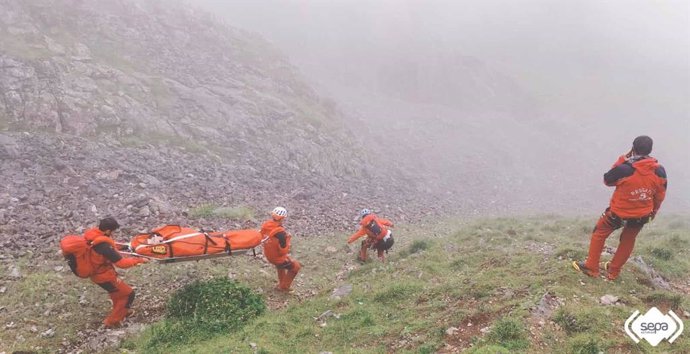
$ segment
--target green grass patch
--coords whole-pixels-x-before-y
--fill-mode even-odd
[[[470,350],[466,351],[466,353],[471,354],[510,354],[514,353],[512,352],[508,349],[504,347],[495,345],[489,345],[487,346],[483,346],[470,349]]]
[[[166,313],[166,319],[161,323],[153,326],[149,329],[150,335],[145,346],[149,349],[159,350],[171,344],[185,344],[210,338],[217,335],[241,328],[265,311],[266,307],[263,298],[244,285],[226,278],[219,277],[206,281],[198,281],[188,285],[174,294],[168,303]]]
[[[203,204],[189,210],[189,216],[196,218],[214,218],[247,221],[254,219],[254,211],[247,207],[242,206],[236,207],[219,207],[213,204]]]
[[[557,250],[555,254],[555,258],[570,260],[584,260],[587,256],[587,251],[582,248],[561,247]]]
[[[209,218],[214,216],[214,211],[216,208],[216,206],[212,204],[203,204],[189,210],[188,214],[189,214],[190,217],[197,218]]]
[[[416,239],[405,249],[400,253],[401,257],[404,257],[428,250],[432,245],[432,241],[424,239]]]
[[[431,243],[430,241],[426,240],[416,240],[410,245],[409,249],[409,253],[412,254],[420,252],[426,250],[430,247]]]
[[[165,134],[158,132],[142,131],[132,134],[119,136],[118,140],[123,147],[138,149],[145,149],[158,146],[165,146],[192,154],[206,154],[218,159],[217,155],[213,155],[212,150],[216,149],[202,141],[200,142],[191,137],[181,136],[173,134]],[[137,95],[141,95],[141,93],[131,93]]]
[[[579,354],[598,354],[605,351],[605,349],[597,338],[592,337],[587,335],[581,335],[575,337],[569,341],[569,349],[568,353]]]
[[[683,302],[683,297],[677,293],[661,292],[655,292],[651,294],[644,297],[644,301],[651,306],[657,307],[661,309],[679,309]]]
[[[616,283],[584,276],[573,271],[568,260],[568,252],[586,254],[590,234],[583,229],[594,220],[550,218],[546,221],[537,217],[488,219],[465,223],[443,221],[418,227],[398,225],[395,249],[388,255],[386,264],[375,261],[360,265],[355,260],[357,252],[323,252],[330,246],[346,243],[346,233],[293,239],[292,256],[305,265],[294,283],[296,294],[287,295],[271,291],[277,282],[274,269],[256,258],[244,257],[156,266],[148,265],[127,270],[127,281],[136,287],[144,300],[154,296],[158,301],[134,302],[137,310],[159,303],[164,304],[169,296],[161,284],[189,284],[196,280],[231,275],[255,293],[261,293],[270,309],[239,327],[209,337],[208,331],[196,332],[195,327],[181,325],[179,319],[165,319],[140,335],[126,341],[125,348],[138,352],[215,353],[316,353],[324,351],[338,353],[416,353],[444,351],[448,345],[473,353],[596,352],[690,352],[690,337],[682,336],[673,344],[663,343],[654,349],[645,343],[635,344],[622,332],[623,324],[634,310],[645,311],[656,304],[664,312],[674,306],[686,310],[690,304],[690,296],[677,291],[657,291],[638,281],[643,274],[631,263],[627,264]],[[63,272],[59,277],[46,275],[56,265],[49,263],[39,270],[29,257],[18,264],[25,278],[8,283],[6,293],[0,296],[0,305],[10,309],[6,317],[19,325],[15,329],[0,331],[0,341],[12,350],[33,350],[31,345],[42,344],[46,348],[58,347],[63,337],[72,338],[75,331],[92,323],[97,326],[108,311],[107,295],[97,286]],[[670,281],[685,285],[689,273],[690,230],[670,228],[670,223],[677,219],[660,218],[642,231],[634,252]],[[26,332],[25,319],[41,320],[46,307],[60,312],[47,315],[45,322],[67,320],[51,340]],[[534,309],[546,291],[559,299],[559,306],[537,328],[532,319]],[[338,300],[329,298],[333,289],[345,283],[352,285],[352,293]],[[621,301],[617,306],[602,306],[598,300],[605,294],[617,295]],[[672,250],[673,257],[667,261],[652,255],[653,248]],[[460,338],[445,333],[450,326],[470,331],[470,335]],[[218,206],[209,205],[200,213],[212,217]],[[314,320],[329,309],[334,315],[322,320]],[[32,344],[28,346],[15,341],[20,334]],[[606,242],[613,248],[617,245],[617,233]],[[58,287],[64,291],[47,293],[41,289]],[[86,305],[78,304],[80,296],[93,302]],[[175,336],[188,336],[184,343]],[[190,308],[187,318],[196,317]],[[61,329],[71,325],[70,333]],[[644,237],[648,231],[656,236]]]
[[[488,336],[488,340],[507,349],[513,350],[526,349],[529,345],[526,328],[520,320],[512,318],[504,318],[495,323]]]
[[[401,301],[409,298],[413,296],[419,292],[422,288],[418,284],[410,283],[404,282],[406,283],[395,283],[374,295],[373,300],[384,304],[388,304]]]
[[[660,248],[654,247],[656,248],[652,248],[650,252],[655,258],[668,261],[672,259],[673,257],[673,251],[669,249],[664,248]]]
[[[601,310],[588,308],[582,309],[561,308],[554,314],[553,321],[563,328],[569,334],[585,332],[596,327],[603,322],[605,322],[604,313],[603,315]]]
[[[247,221],[254,219],[254,214],[253,210],[247,207],[220,207],[213,210],[212,214],[217,217],[226,219]]]

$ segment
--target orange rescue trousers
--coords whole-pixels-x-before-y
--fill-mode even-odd
[[[376,246],[380,241],[375,240],[371,238],[367,238],[361,242],[360,253],[358,259],[363,262],[367,261],[368,257],[367,253],[369,248],[376,248],[378,257],[382,262],[385,261],[385,249]]]
[[[620,235],[620,243],[608,268],[608,277],[611,281],[617,278],[623,266],[627,261],[633,250],[637,236],[643,227],[643,223],[628,222],[623,226],[623,221],[607,210],[599,219],[592,234],[588,255],[585,266],[591,273],[595,277],[599,275],[599,264],[601,254],[605,245],[605,242],[609,235],[622,226],[624,227]]]
[[[294,279],[297,275],[301,269],[301,265],[298,261],[287,258],[289,259],[283,264],[275,265],[277,270],[278,278],[279,282],[278,287],[279,290],[285,291],[289,290]]]
[[[130,308],[135,297],[135,293],[131,287],[119,278],[113,279],[115,280],[95,283],[98,285],[109,293],[109,296],[112,301],[112,309],[110,313],[103,323],[107,327],[115,327],[121,324],[121,323],[125,318],[129,309]]]

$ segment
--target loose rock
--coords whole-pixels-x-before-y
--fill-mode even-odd
[[[18,267],[16,266],[14,266],[10,272],[9,277],[15,279],[20,279],[22,276]]]
[[[603,305],[615,305],[619,300],[619,298],[613,295],[608,294],[603,296],[600,299],[600,303]]]
[[[331,299],[338,300],[348,296],[352,291],[354,287],[350,284],[345,284],[333,290],[333,292],[330,297]]]

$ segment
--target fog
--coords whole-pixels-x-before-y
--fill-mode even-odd
[[[375,152],[400,161],[400,166],[419,171],[421,177],[461,194],[473,185],[469,178],[495,178],[495,194],[516,193],[512,200],[538,210],[556,195],[563,200],[557,209],[588,212],[605,206],[609,190],[601,184],[601,177],[618,155],[627,151],[634,136],[645,134],[655,138],[654,156],[667,168],[670,188],[666,207],[677,212],[690,210],[689,166],[690,134],[690,3],[683,1],[552,1],[548,0],[496,1],[409,1],[397,0],[359,1],[195,0],[193,4],[211,10],[230,25],[261,34],[283,51],[320,93],[333,99],[352,121],[354,128],[384,140]],[[498,201],[491,193],[481,203]]]

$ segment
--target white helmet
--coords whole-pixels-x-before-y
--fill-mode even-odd
[[[365,208],[360,211],[360,217],[363,218],[368,215],[372,213],[371,210]]]
[[[273,218],[279,220],[285,218],[287,215],[287,210],[283,207],[277,207],[275,208],[274,208],[271,214]]]

